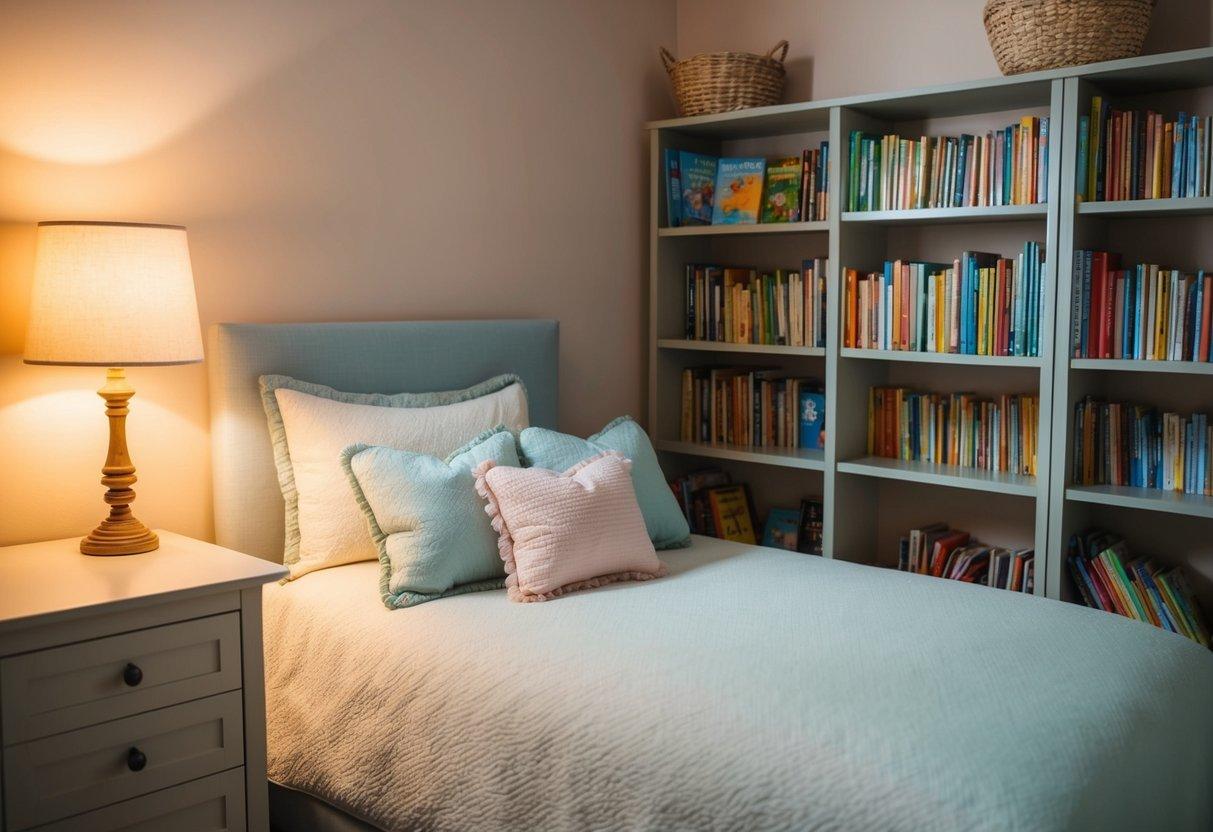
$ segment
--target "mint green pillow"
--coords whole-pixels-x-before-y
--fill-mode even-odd
[[[635,492],[650,537],[656,549],[680,548],[690,544],[690,531],[686,519],[665,478],[650,440],[642,428],[627,415],[611,421],[602,431],[585,439],[538,427],[525,428],[518,437],[522,455],[528,465],[563,472],[579,462],[607,450],[618,451],[633,462],[631,474]]]
[[[412,606],[451,595],[504,587],[505,569],[497,547],[498,536],[484,510],[484,500],[476,493],[473,469],[487,459],[503,466],[521,467],[514,435],[502,426],[482,434],[443,460],[428,455],[379,446],[354,445],[345,449],[340,457],[357,501],[366,516],[381,564],[380,592],[386,606],[393,609]]]

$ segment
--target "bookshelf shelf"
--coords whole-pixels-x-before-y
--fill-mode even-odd
[[[870,211],[848,211],[841,214],[842,223],[869,223],[883,225],[944,224],[978,222],[1002,222],[1018,220],[1044,220],[1048,213],[1048,204],[941,208]]]
[[[1213,497],[1152,489],[1121,486],[1102,485],[1098,486],[1069,486],[1064,493],[1067,500],[1119,507],[1177,514],[1208,519],[1213,519]]]
[[[851,348],[841,348],[841,358],[936,364],[948,364],[993,367],[1029,367],[1040,368],[1044,363],[1044,359],[1037,357],[1005,356],[992,356],[961,354]]]
[[[1073,359],[1069,340],[1073,255],[1082,247],[1115,247],[1120,234],[1152,235],[1154,226],[1096,220],[1187,217],[1184,234],[1158,234],[1156,257],[1201,266],[1213,226],[1187,227],[1213,216],[1213,197],[1080,203],[1075,199],[1079,117],[1090,113],[1091,95],[1134,97],[1131,106],[1179,111],[1172,101],[1152,103],[1151,96],[1193,90],[1202,103],[1213,90],[1213,47],[998,78],[650,123],[649,262],[649,431],[654,436],[679,436],[682,369],[715,361],[791,366],[799,356],[822,359],[798,364],[796,372],[825,375],[825,452],[777,451],[661,440],[654,443],[668,462],[684,468],[689,460],[711,461],[752,486],[759,508],[795,505],[808,494],[823,497],[823,554],[854,561],[885,564],[907,522],[928,522],[943,517],[994,545],[1011,545],[1000,536],[1013,525],[1019,544],[1036,547],[1036,593],[1059,599],[1070,598],[1065,562],[1067,538],[1110,510],[1143,509],[1157,514],[1134,516],[1122,533],[1153,519],[1148,531],[1182,559],[1201,549],[1194,528],[1213,535],[1213,499],[1137,489],[1068,486],[1065,480],[1074,441],[1072,403],[1089,394],[1159,402],[1203,396],[1200,376],[1213,377],[1213,363]],[[868,268],[897,257],[946,258],[974,249],[1014,256],[1024,241],[1038,241],[1045,252],[1040,357],[977,356],[842,348],[840,273],[842,267]],[[982,132],[1026,113],[1050,118],[1048,179],[1043,203],[1009,206],[846,212],[851,132],[918,134],[922,120],[957,119],[958,123],[926,133]],[[869,389],[889,384],[947,392],[978,387],[991,397],[1023,387],[1025,370],[1034,374],[1039,401],[1036,478],[866,456]],[[827,222],[741,226],[667,228],[661,158],[668,147],[716,155],[783,157],[826,138],[829,142]],[[685,318],[684,265],[702,257],[754,264],[763,269],[785,268],[828,253],[825,349],[699,342],[660,337],[660,333],[681,333]],[[988,517],[989,494],[1013,495],[1006,516]],[[905,500],[900,489],[878,488],[883,479],[899,481],[923,500]],[[1187,109],[1206,113],[1208,104],[1199,103]]]
[[[899,480],[934,485],[1036,498],[1038,491],[1035,477],[1008,473],[913,461],[898,460],[873,456],[867,456],[838,463],[836,470],[840,473]]]
[[[1070,363],[1071,370],[1088,370],[1151,373],[1162,373],[1213,376],[1213,363],[1207,362],[1175,361],[1157,361],[1114,359],[1072,359]]]
[[[746,235],[796,234],[809,233],[825,233],[829,231],[829,223],[825,221],[813,221],[811,222],[751,224],[747,225],[697,225],[677,227],[664,227],[658,229],[658,236],[665,237],[735,236]]]
[[[670,440],[657,440],[654,445],[658,450],[724,460],[756,463],[791,468],[820,471],[825,470],[824,452],[819,450],[793,449],[765,449],[728,445],[718,445]]]
[[[1122,217],[1164,217],[1213,215],[1213,197],[1189,197],[1183,198],[1149,199],[1113,201],[1082,202],[1077,204],[1077,214],[1085,216],[1098,216],[1111,218]]]
[[[825,348],[758,344],[743,344],[724,342],[677,339],[659,339],[657,343],[658,349],[671,350],[682,350],[763,355],[783,355],[809,357],[820,357],[826,354]]]

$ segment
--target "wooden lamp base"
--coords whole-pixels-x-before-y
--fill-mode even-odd
[[[107,372],[107,382],[97,393],[106,401],[106,413],[109,420],[109,445],[101,483],[108,488],[103,500],[110,506],[109,516],[80,543],[80,551],[85,555],[113,556],[143,553],[157,549],[159,545],[158,537],[133,515],[130,506],[136,496],[132,486],[138,480],[127,449],[125,422],[129,410],[128,403],[135,390],[127,383],[123,368],[109,368]]]

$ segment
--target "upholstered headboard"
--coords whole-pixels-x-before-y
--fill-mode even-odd
[[[283,556],[284,509],[258,386],[259,375],[278,373],[352,392],[424,392],[462,388],[504,372],[520,375],[528,391],[530,424],[556,428],[558,344],[558,324],[552,320],[488,320],[295,324],[216,324],[210,328],[208,350],[216,539],[217,544],[279,562]]]

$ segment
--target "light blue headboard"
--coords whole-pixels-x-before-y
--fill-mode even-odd
[[[552,320],[489,320],[295,324],[217,324],[210,327],[207,362],[209,371],[216,543],[270,560],[282,560],[284,511],[258,386],[259,375],[278,373],[352,392],[425,392],[466,387],[497,374],[513,372],[522,378],[527,389],[531,425],[557,427],[558,323]]]

